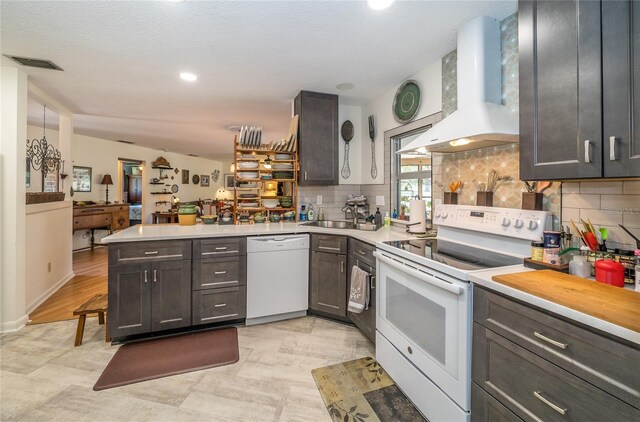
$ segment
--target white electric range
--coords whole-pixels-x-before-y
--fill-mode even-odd
[[[466,421],[470,420],[472,302],[472,289],[468,276],[476,271],[521,264],[524,257],[530,256],[530,241],[542,239],[543,231],[551,224],[549,212],[490,207],[455,205],[440,205],[434,214],[433,223],[438,226],[437,239],[418,239],[378,243],[376,252],[378,285],[377,308],[376,358],[417,407],[431,421]]]

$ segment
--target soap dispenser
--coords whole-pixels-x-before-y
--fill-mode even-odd
[[[376,210],[374,221],[376,226],[382,226],[383,222],[382,214],[381,213],[379,207],[377,207]]]
[[[312,204],[310,203],[308,207],[307,217],[308,221],[313,221],[315,216],[315,212]]]

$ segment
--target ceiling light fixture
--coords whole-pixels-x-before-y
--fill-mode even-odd
[[[180,73],[180,78],[184,80],[189,82],[193,82],[197,80],[198,78],[195,74],[187,72],[184,72]]]
[[[337,85],[336,84],[336,88],[343,91],[350,90],[354,88],[354,84],[350,83],[341,83]]]
[[[372,10],[376,11],[383,10],[388,8],[393,4],[395,0],[367,0],[367,6]]]

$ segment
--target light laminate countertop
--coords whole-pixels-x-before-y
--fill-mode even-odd
[[[626,340],[636,344],[640,345],[640,333],[593,316],[570,308],[523,291],[492,280],[493,275],[498,275],[518,273],[529,271],[535,271],[520,265],[476,272],[470,275],[470,281],[473,283],[512,298],[551,312]]]
[[[133,226],[101,239],[103,244],[129,242],[150,241],[180,239],[192,239],[218,237],[247,236],[276,235],[286,234],[307,233],[342,235],[349,236],[373,245],[377,242],[415,238],[417,236],[406,233],[404,229],[388,226],[384,226],[375,231],[368,231],[349,229],[336,229],[308,226],[293,222],[280,222],[278,223],[264,223],[248,225],[236,225],[198,224],[191,226],[183,226],[176,224],[158,224]]]

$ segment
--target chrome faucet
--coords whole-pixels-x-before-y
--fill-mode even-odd
[[[352,205],[346,205],[340,210],[343,212],[349,211],[351,214],[353,218],[353,224],[357,224],[358,223],[358,219],[356,209],[356,207]]]

